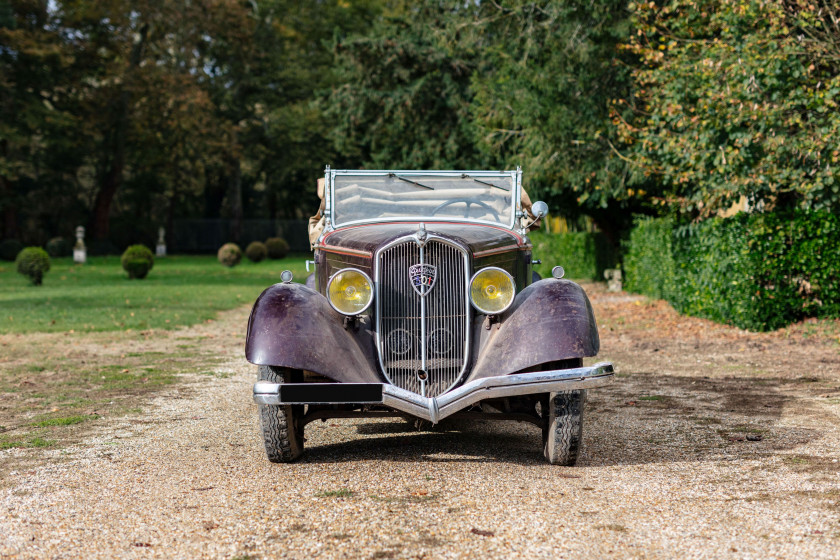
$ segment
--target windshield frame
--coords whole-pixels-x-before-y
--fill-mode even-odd
[[[327,228],[331,230],[344,228],[356,225],[376,223],[416,222],[452,222],[489,225],[497,227],[506,227],[515,231],[519,216],[521,193],[521,169],[501,171],[485,170],[450,170],[446,171],[424,170],[344,170],[332,169],[328,166],[325,171],[326,186],[325,193],[325,208],[324,213],[328,220]],[[424,176],[434,176],[460,178],[464,175],[480,180],[484,179],[501,178],[510,179],[511,189],[511,207],[509,213],[509,220],[505,223],[498,221],[446,216],[415,216],[376,218],[349,221],[335,224],[335,178],[340,175],[353,176],[388,176],[389,174],[409,178]]]

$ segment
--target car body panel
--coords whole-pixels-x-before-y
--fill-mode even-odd
[[[263,292],[255,304],[249,320],[246,344],[246,357],[251,363],[309,370],[339,382],[374,383],[386,381],[380,372],[370,318],[364,317],[354,325],[344,328],[344,317],[333,310],[324,296],[305,286],[291,283],[274,285]],[[585,292],[574,282],[552,278],[537,282],[519,293],[510,309],[494,323],[488,324],[485,316],[478,314],[474,317],[472,332],[474,347],[465,381],[514,373],[561,360],[594,356],[599,351],[599,339],[591,306]]]
[[[319,285],[320,293],[325,293],[326,280],[341,268],[358,268],[373,277],[373,258],[377,249],[397,239],[415,234],[422,224],[428,234],[438,236],[454,242],[467,250],[472,257],[472,271],[492,265],[503,268],[513,275],[519,289],[524,289],[531,277],[531,244],[524,237],[513,231],[497,226],[480,225],[467,222],[428,223],[416,222],[400,222],[384,224],[370,224],[348,227],[332,231],[324,235],[315,249],[315,259],[319,277],[325,279]]]
[[[290,283],[272,285],[261,294],[254,305],[249,319],[245,350],[247,360],[253,364],[278,366],[311,371],[340,382],[369,383],[380,383],[386,380],[377,372],[375,344],[370,328],[370,322],[361,321],[344,328],[344,317],[332,309],[325,297],[304,285]]]
[[[567,280],[550,278],[536,282],[517,294],[513,304],[496,323],[475,321],[473,335],[478,349],[475,362],[465,381],[525,371],[540,365],[569,359],[596,356],[599,350],[599,337],[591,305],[583,289],[575,283]]]

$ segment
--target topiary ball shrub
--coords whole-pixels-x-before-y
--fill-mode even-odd
[[[49,240],[46,245],[46,250],[50,257],[55,258],[69,256],[71,252],[71,248],[69,242],[65,239],[61,237],[56,237]]]
[[[242,252],[238,245],[234,243],[227,243],[218,250],[217,256],[220,263],[228,267],[233,267],[240,263],[242,258]]]
[[[254,241],[248,245],[245,251],[245,254],[250,261],[257,263],[262,261],[266,258],[267,254],[267,249],[265,244],[258,241]]]
[[[50,258],[46,251],[39,247],[28,247],[19,252],[15,261],[18,273],[28,277],[33,285],[38,286],[42,284],[43,276],[50,268]]]
[[[121,258],[122,267],[128,274],[130,279],[141,279],[145,278],[153,267],[154,261],[154,256],[151,250],[144,245],[138,244],[127,247]]]
[[[23,248],[23,244],[17,239],[7,239],[0,242],[0,259],[8,261],[14,261]]]
[[[266,246],[268,257],[272,259],[283,259],[288,253],[290,248],[288,243],[283,238],[277,237],[266,239],[265,247]]]

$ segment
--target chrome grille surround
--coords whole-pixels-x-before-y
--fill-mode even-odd
[[[469,253],[457,243],[432,234],[426,235],[421,225],[422,235],[408,235],[395,240],[376,251],[374,269],[376,317],[376,341],[380,365],[387,380],[393,385],[426,397],[436,397],[454,387],[462,378],[469,358],[471,310],[468,295],[469,272],[470,268]],[[409,267],[420,262],[437,266],[437,279],[433,288],[425,297],[421,297],[410,284]],[[417,374],[422,369],[426,371],[427,379],[422,383]]]

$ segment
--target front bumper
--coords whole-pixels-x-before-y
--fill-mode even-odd
[[[314,404],[381,404],[422,419],[429,420],[434,424],[451,415],[485,399],[594,388],[605,385],[613,379],[614,373],[612,364],[604,362],[588,367],[515,374],[478,379],[465,384],[434,398],[424,397],[389,384],[351,384],[347,383],[303,384],[280,384],[260,380],[254,385],[253,398],[256,403],[267,405]]]

